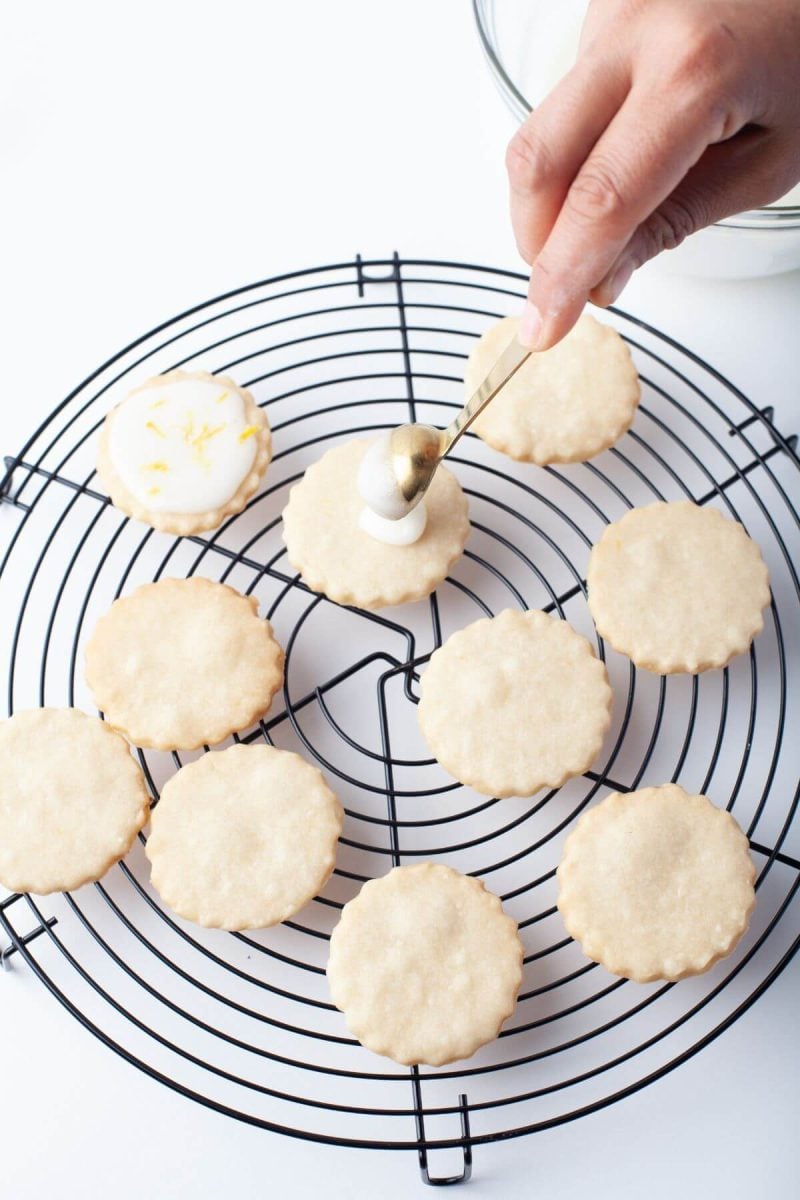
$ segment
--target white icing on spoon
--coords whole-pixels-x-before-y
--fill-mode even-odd
[[[407,504],[401,492],[392,466],[390,448],[391,430],[379,436],[368,446],[360,465],[357,478],[357,488],[368,507],[376,514],[390,522],[399,520],[407,514]]]
[[[390,452],[391,430],[375,439],[367,449],[359,467],[357,478],[357,488],[365,503],[359,519],[360,528],[376,540],[392,545],[411,545],[421,537],[427,523],[427,513],[424,501],[420,501],[409,513],[392,467]]]

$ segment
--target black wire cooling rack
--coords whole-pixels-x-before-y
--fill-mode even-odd
[[[461,264],[395,257],[347,262],[271,278],[201,304],[139,338],[95,371],[53,411],[16,457],[6,459],[0,515],[9,543],[0,571],[0,603],[17,618],[2,632],[8,672],[8,708],[72,703],[93,711],[82,677],[82,647],[96,619],[120,593],[159,576],[201,573],[257,595],[286,650],[286,692],[266,720],[241,737],[298,749],[324,769],[348,812],[336,871],[323,895],[285,926],[248,935],[201,930],[174,917],[151,890],[141,844],[99,883],[57,898],[11,895],[0,902],[5,964],[21,958],[80,1023],[128,1061],[193,1100],[254,1125],[321,1143],[415,1151],[427,1183],[452,1183],[468,1178],[475,1145],[548,1129],[632,1095],[703,1048],[750,1006],[783,969],[797,946],[798,830],[793,826],[800,773],[800,720],[799,462],[795,442],[717,372],[655,330],[613,309],[608,316],[630,344],[643,380],[643,400],[634,427],[615,448],[586,464],[541,469],[513,463],[469,435],[453,462],[470,501],[472,532],[464,557],[431,600],[376,614],[341,608],[310,592],[286,564],[279,519],[290,486],[332,442],[415,419],[444,425],[462,402],[463,364],[474,338],[497,317],[518,310],[525,280],[518,274]],[[687,496],[741,519],[761,545],[770,569],[773,599],[762,636],[725,671],[665,679],[640,671],[596,641],[616,691],[614,722],[597,770],[534,799],[488,800],[452,783],[428,756],[415,724],[418,672],[443,638],[468,621],[512,605],[556,612],[596,640],[585,602],[583,575],[589,549],[606,524],[635,504]],[[519,922],[526,949],[524,982],[516,1014],[498,1040],[465,1063],[441,1070],[399,1068],[359,1047],[330,1003],[324,977],[328,936],[342,905],[371,876],[424,856],[481,876]],[[672,779],[729,807],[747,832],[758,868],[758,904],[750,931],[734,955],[705,975],[673,985],[630,983],[585,960],[564,932],[555,907],[554,875],[564,838],[579,812],[607,793]],[[143,378],[181,365],[232,373],[269,412],[276,452],[261,494],[213,535],[175,540],[128,520],[98,491],[94,473],[95,434],[107,409]],[[153,794],[186,755],[138,752]],[[442,1161],[458,1156],[454,1174],[430,1174],[427,1158],[435,1149]]]

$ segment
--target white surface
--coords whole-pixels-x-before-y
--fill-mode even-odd
[[[0,48],[3,269],[0,315],[5,347],[0,452],[13,452],[40,417],[104,357],[155,323],[212,294],[286,269],[388,252],[517,266],[507,215],[502,149],[511,131],[505,108],[493,89],[464,0],[378,5],[365,2],[100,5],[47,3],[14,6]],[[20,966],[0,980],[2,1195],[18,1200],[104,1196],[178,1198],[422,1195],[413,1159],[311,1146],[261,1133],[191,1105],[117,1059],[82,1030]],[[794,1195],[800,1166],[796,1141],[798,972],[794,967],[724,1036],[675,1073],[633,1098],[571,1126],[505,1145],[476,1149],[474,1181],[463,1195],[566,1197]],[[683,280],[649,268],[629,286],[621,304],[706,357],[760,404],[775,403],[777,424],[788,434],[800,427],[800,279],[794,274],[757,282],[715,284]],[[3,539],[15,518],[0,512]]]

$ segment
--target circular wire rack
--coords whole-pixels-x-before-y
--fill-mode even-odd
[[[651,327],[614,309],[607,315],[631,347],[642,381],[642,403],[632,430],[592,463],[543,468],[513,463],[468,434],[452,461],[468,497],[473,531],[462,559],[430,600],[373,614],[340,607],[308,590],[286,562],[280,519],[291,486],[331,444],[415,419],[443,426],[463,402],[463,365],[474,340],[491,322],[519,308],[525,277],[479,265],[392,258],[348,261],[264,280],[196,306],[139,338],[97,369],[58,406],[6,467],[0,512],[8,546],[0,571],[2,611],[18,615],[3,632],[10,713],[25,706],[74,704],[95,712],[83,679],[81,652],[94,623],[116,597],[153,578],[199,573],[256,595],[286,650],[286,686],[267,718],[237,738],[298,750],[323,769],[347,809],[337,868],[323,894],[281,927],[245,934],[199,929],[165,910],[151,887],[142,842],[100,882],[59,897],[7,895],[0,903],[5,964],[18,954],[80,1023],[128,1061],[197,1102],[257,1126],[322,1143],[417,1152],[426,1182],[456,1182],[469,1177],[473,1146],[554,1127],[632,1095],[707,1045],[751,1005],[784,968],[796,947],[800,847],[796,825],[800,745],[786,730],[800,727],[800,529],[796,443],[711,367]],[[518,1008],[498,1039],[467,1062],[441,1069],[397,1067],[359,1047],[331,1003],[324,979],[328,939],[342,906],[366,880],[398,863],[437,859],[483,879],[517,920],[525,946],[525,972]],[[580,812],[609,793],[672,780],[729,808],[747,833],[758,869],[758,900],[751,928],[733,955],[705,975],[672,984],[637,985],[587,961],[565,933],[555,906],[555,872],[565,837]],[[564,618],[591,638],[607,664],[615,695],[614,720],[595,770],[534,798],[486,799],[452,782],[430,757],[415,724],[418,680],[432,651],[457,627],[507,607],[540,608]],[[586,608],[584,576],[588,553],[607,523],[637,504],[688,497],[742,521],[761,546],[770,570],[773,597],[761,637],[724,671],[664,678],[638,670],[599,641]],[[141,379],[179,366],[232,373],[268,411],[276,452],[261,491],[214,534],[176,539],[129,520],[99,491],[94,469],[95,436],[107,410]],[[175,768],[198,755],[137,751],[154,799]],[[463,1159],[456,1174],[436,1176],[427,1164],[432,1149],[455,1149]]]

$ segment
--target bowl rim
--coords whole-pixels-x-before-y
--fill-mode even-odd
[[[498,88],[511,111],[520,121],[524,120],[534,109],[511,78],[502,61],[494,24],[495,10],[495,0],[472,0],[473,15],[481,44]],[[800,228],[800,205],[780,205],[776,204],[743,211],[713,223],[712,227],[745,229],[762,232]]]

